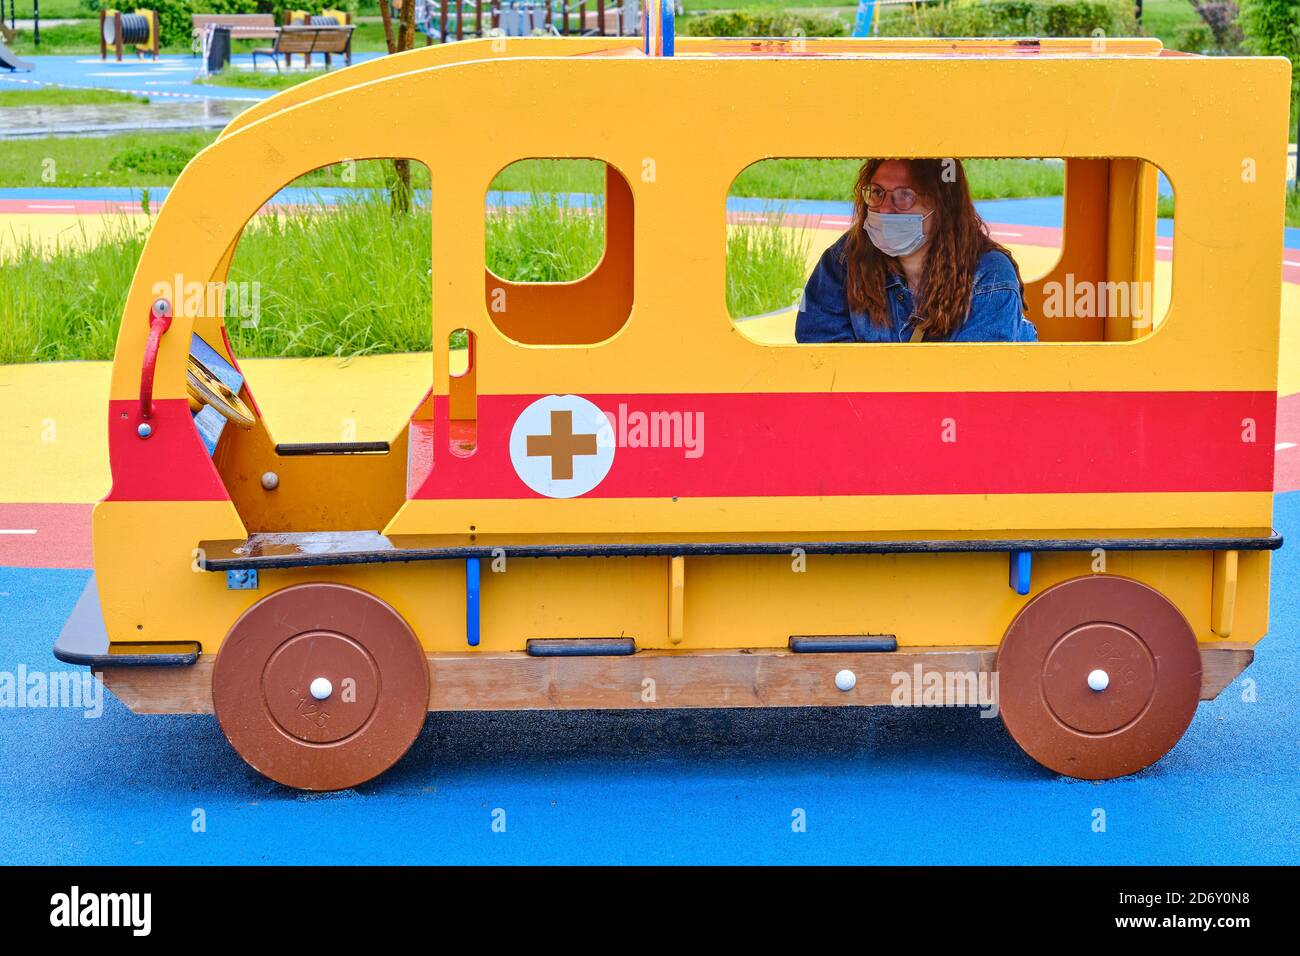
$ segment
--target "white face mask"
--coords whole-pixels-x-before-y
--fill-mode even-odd
[[[925,242],[927,238],[924,233],[923,222],[933,213],[913,214],[883,213],[868,209],[864,227],[873,245],[881,252],[892,257],[905,256],[919,249]]]

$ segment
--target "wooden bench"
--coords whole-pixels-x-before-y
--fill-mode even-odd
[[[285,11],[283,26],[322,26],[349,25],[353,24],[352,13],[346,11],[326,9],[317,14],[311,14],[300,11]],[[344,53],[346,65],[352,65],[350,42]],[[304,54],[304,68],[311,68],[311,54]],[[291,66],[292,56],[286,52],[285,57],[285,66]]]
[[[268,56],[272,58],[278,72],[280,68],[279,57],[284,54],[287,60],[289,54],[305,54],[309,63],[311,53],[324,53],[327,70],[331,65],[331,54],[342,53],[350,63],[350,44],[354,25],[313,26],[286,26],[280,28],[273,47],[254,50],[252,55],[255,70],[258,56]]]
[[[191,18],[192,24],[192,34],[197,52],[198,42],[206,30],[215,27],[228,27],[231,31],[231,39],[275,39],[279,33],[273,14],[192,14]]]

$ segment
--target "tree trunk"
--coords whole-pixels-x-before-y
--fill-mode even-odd
[[[395,34],[388,0],[378,0],[384,28],[386,44],[391,55],[413,49],[415,28],[414,24],[415,0],[403,0],[399,15],[398,28]],[[410,212],[412,195],[410,161],[406,159],[393,159],[394,179],[389,188],[391,206],[395,212],[403,213]]]
[[[393,30],[390,6],[388,0],[379,0],[379,5],[387,49],[389,54],[397,52],[396,41]],[[413,3],[413,0],[408,1]]]

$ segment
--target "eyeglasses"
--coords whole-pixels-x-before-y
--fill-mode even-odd
[[[888,190],[872,183],[865,192],[865,200],[868,208],[876,209],[884,204],[886,197],[892,197],[893,205],[900,211],[906,211],[911,209],[917,201],[918,195],[914,190],[908,187],[898,187]]]

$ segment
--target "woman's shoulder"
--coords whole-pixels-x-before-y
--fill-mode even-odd
[[[993,249],[982,254],[977,263],[974,281],[974,293],[983,293],[1007,290],[1020,290],[1020,282],[1015,265],[1007,254],[999,250]]]
[[[846,232],[836,239],[831,245],[827,247],[823,254],[823,259],[834,259],[838,261],[843,261],[845,254],[845,247],[850,234]]]
[[[817,269],[819,273],[827,274],[839,282],[843,282],[845,274],[845,253],[844,249],[848,236],[847,232],[825,249],[819,260]]]

